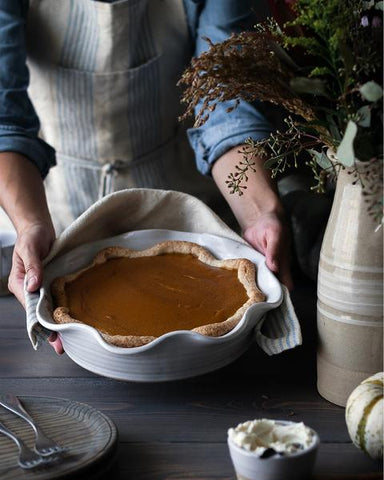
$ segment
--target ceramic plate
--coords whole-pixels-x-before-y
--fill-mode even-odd
[[[66,449],[65,455],[60,463],[53,463],[37,469],[29,470],[23,470],[17,464],[18,452],[16,444],[6,436],[0,434],[0,476],[1,480],[33,479],[40,480],[69,478],[74,475],[85,474],[100,461],[104,463],[112,457],[117,445],[117,430],[113,422],[106,416],[89,405],[61,398],[30,396],[18,396],[21,402],[32,417],[42,428],[46,434]],[[0,421],[23,440],[29,448],[33,448],[34,442],[34,434],[32,428],[21,418],[4,408],[0,406]]]
[[[280,284],[266,266],[264,256],[245,244],[226,238],[214,235],[164,230],[141,230],[82,245],[51,262],[45,269],[44,280],[36,310],[38,320],[44,327],[59,332],[66,352],[79,365],[95,373],[122,380],[147,381],[160,381],[186,378],[211,371],[229,363],[243,353],[252,341],[252,331],[267,311],[277,307],[282,302],[282,292]],[[184,240],[194,242],[206,248],[219,259],[238,258],[249,258],[257,267],[257,283],[266,296],[266,301],[251,306],[236,327],[228,333],[220,337],[207,337],[191,331],[176,331],[168,333],[143,346],[132,348],[122,348],[108,344],[94,328],[84,324],[57,324],[53,321],[49,286],[54,278],[77,270],[89,264],[99,250],[105,247],[116,245],[137,249],[144,249],[164,240]]]

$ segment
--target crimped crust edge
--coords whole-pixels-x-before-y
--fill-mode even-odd
[[[208,324],[190,330],[206,336],[218,337],[224,335],[233,329],[241,319],[248,308],[255,303],[265,301],[265,296],[257,286],[255,277],[256,271],[255,265],[250,260],[242,258],[218,260],[207,249],[193,242],[171,240],[158,243],[151,247],[143,250],[135,250],[119,246],[107,247],[98,252],[91,263],[85,267],[73,273],[56,278],[51,285],[52,298],[56,307],[53,312],[53,319],[57,324],[74,323],[85,323],[70,316],[65,291],[65,284],[74,280],[84,272],[112,258],[125,257],[134,258],[152,256],[170,253],[192,254],[205,264],[220,268],[237,269],[239,280],[245,288],[249,299],[229,318],[221,322]],[[156,337],[152,336],[127,335],[112,335],[98,330],[106,342],[113,345],[126,348],[141,346],[153,341]]]

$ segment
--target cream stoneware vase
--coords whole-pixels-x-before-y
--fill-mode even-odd
[[[355,183],[352,169],[344,169],[340,170],[337,181],[334,201],[323,240],[319,261],[317,317],[318,339],[317,364],[317,385],[319,393],[326,399],[335,404],[345,406],[349,395],[362,380],[383,369],[383,230],[368,212],[368,206],[359,182]],[[357,161],[356,166],[364,173],[365,164]]]

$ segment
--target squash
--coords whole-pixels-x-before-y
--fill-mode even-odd
[[[374,375],[369,377],[362,382],[354,389],[348,398],[345,413],[345,417],[349,435],[353,443],[359,448],[375,459],[383,458],[383,388],[384,372],[379,372]]]

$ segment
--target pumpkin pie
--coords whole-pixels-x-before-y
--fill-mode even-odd
[[[74,273],[55,279],[50,287],[54,305],[53,318],[56,323],[78,322],[87,324],[97,329],[108,343],[122,347],[134,347],[146,344],[158,337],[169,332],[179,330],[190,330],[208,336],[221,336],[233,329],[241,319],[246,310],[254,303],[264,301],[265,297],[256,285],[254,264],[249,259],[217,259],[206,249],[194,243],[182,241],[166,241],[144,250],[134,250],[122,247],[110,247],[99,251],[90,265]]]

